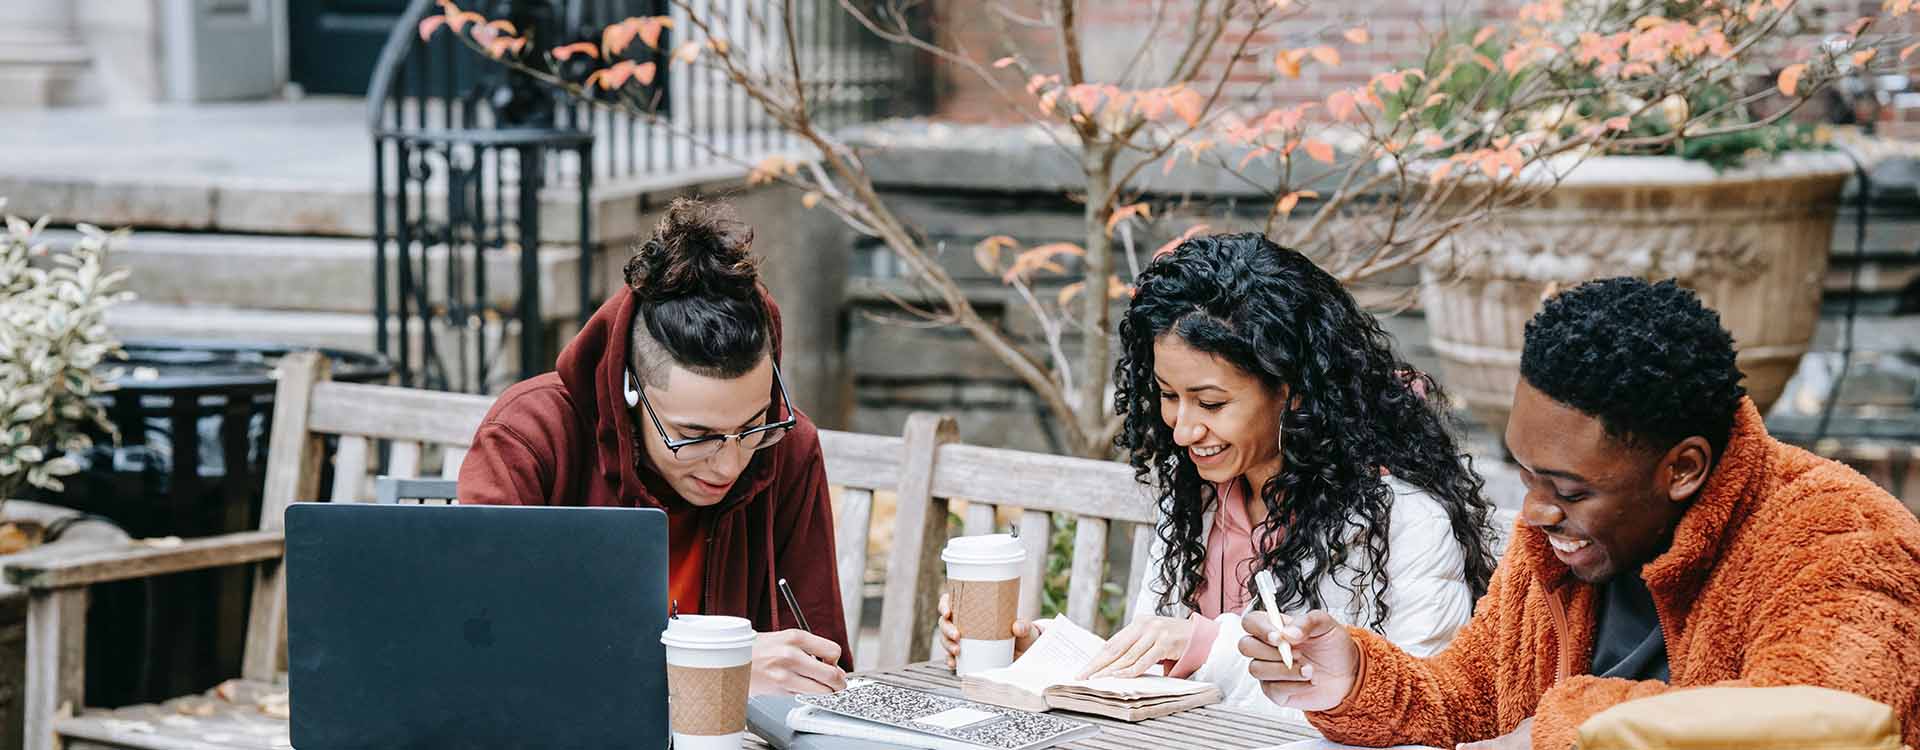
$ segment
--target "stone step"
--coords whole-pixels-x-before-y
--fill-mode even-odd
[[[354,313],[266,310],[209,305],[153,304],[136,300],[109,308],[107,318],[108,326],[119,338],[158,338],[192,340],[239,340],[369,351],[374,349],[375,325],[371,315]]]
[[[27,218],[49,217],[54,224],[91,223],[105,227],[315,236],[372,237],[376,228],[371,181],[316,181],[266,176],[130,173],[80,175],[48,170],[12,170],[0,166],[0,196],[8,199],[6,212]],[[591,237],[595,242],[629,242],[651,228],[647,210],[682,194],[735,189],[740,170],[730,164],[686,168],[667,175],[628,176],[595,184],[590,195]],[[576,186],[554,186],[542,189],[539,233],[543,243],[578,243],[580,238],[580,197]],[[447,201],[443,184],[414,199],[424,206],[429,221],[444,221]],[[518,205],[517,190],[505,188],[502,199],[507,206]]]
[[[187,341],[233,341],[365,351],[375,351],[375,323],[371,314],[251,309],[212,305],[151,304],[137,301],[114,306],[108,310],[107,324],[119,339],[163,339]],[[486,392],[497,392],[517,378],[520,334],[517,322],[509,321],[491,331],[486,342],[489,377]],[[441,357],[449,371],[473,372],[477,363],[471,358],[461,367],[459,340],[452,337],[444,324],[435,323],[435,335]],[[424,338],[417,322],[409,328],[408,339],[417,359]],[[477,351],[474,333],[465,334],[469,352]],[[397,355],[397,347],[386,354]],[[398,336],[395,327],[390,335]]]
[[[279,311],[350,313],[366,318],[374,308],[374,245],[370,239],[135,231],[108,262],[132,270],[126,286],[149,305],[206,305]],[[542,312],[549,319],[575,317],[578,307],[578,250],[573,246],[553,246],[539,252]],[[485,267],[487,304],[512,311],[519,301],[519,254],[517,250],[488,251]],[[448,252],[440,248],[430,252],[426,270],[430,300],[446,300]],[[625,253],[600,253],[594,276],[602,289],[617,288]],[[77,240],[75,231],[49,230],[42,236],[57,247]],[[387,264],[389,289],[398,288],[398,262],[390,246]],[[462,255],[463,287],[471,290],[473,259],[471,253]]]

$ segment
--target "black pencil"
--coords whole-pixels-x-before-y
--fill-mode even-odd
[[[785,603],[792,613],[795,620],[801,630],[811,633],[811,629],[808,625],[795,596],[784,577],[777,580],[777,587]]]

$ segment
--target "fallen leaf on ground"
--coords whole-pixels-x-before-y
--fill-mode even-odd
[[[195,701],[193,702],[184,702],[176,706],[176,711],[180,714],[189,716],[206,717],[213,716],[217,711],[217,707],[212,701]]]
[[[290,719],[290,695],[286,692],[269,693],[259,698],[257,702],[260,711],[266,715],[281,719]]]

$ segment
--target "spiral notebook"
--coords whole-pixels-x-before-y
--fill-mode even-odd
[[[794,731],[818,733],[943,750],[1038,750],[1098,734],[1098,727],[1087,722],[1007,708],[876,682],[855,680],[844,690],[829,694],[797,696],[801,705],[788,715],[788,723]]]

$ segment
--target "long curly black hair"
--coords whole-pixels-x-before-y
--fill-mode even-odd
[[[1119,327],[1123,350],[1116,366],[1116,413],[1125,418],[1116,446],[1127,453],[1140,481],[1158,486],[1162,521],[1157,532],[1167,551],[1156,575],[1163,594],[1160,613],[1176,601],[1196,611],[1206,556],[1201,521],[1213,507],[1213,493],[1162,419],[1153,348],[1158,337],[1175,334],[1197,350],[1219,356],[1277,390],[1286,386],[1291,402],[1281,420],[1282,469],[1258,491],[1268,516],[1253,532],[1260,566],[1275,572],[1281,608],[1322,607],[1319,581],[1338,572],[1335,584],[1372,600],[1372,628],[1382,628],[1388,617],[1386,569],[1392,492],[1381,470],[1432,494],[1444,506],[1464,555],[1466,577],[1476,600],[1485,592],[1495,564],[1483,485],[1452,433],[1441,388],[1398,357],[1375,317],[1361,310],[1340,283],[1305,256],[1254,233],[1195,237],[1154,261],[1138,276],[1136,293]]]

